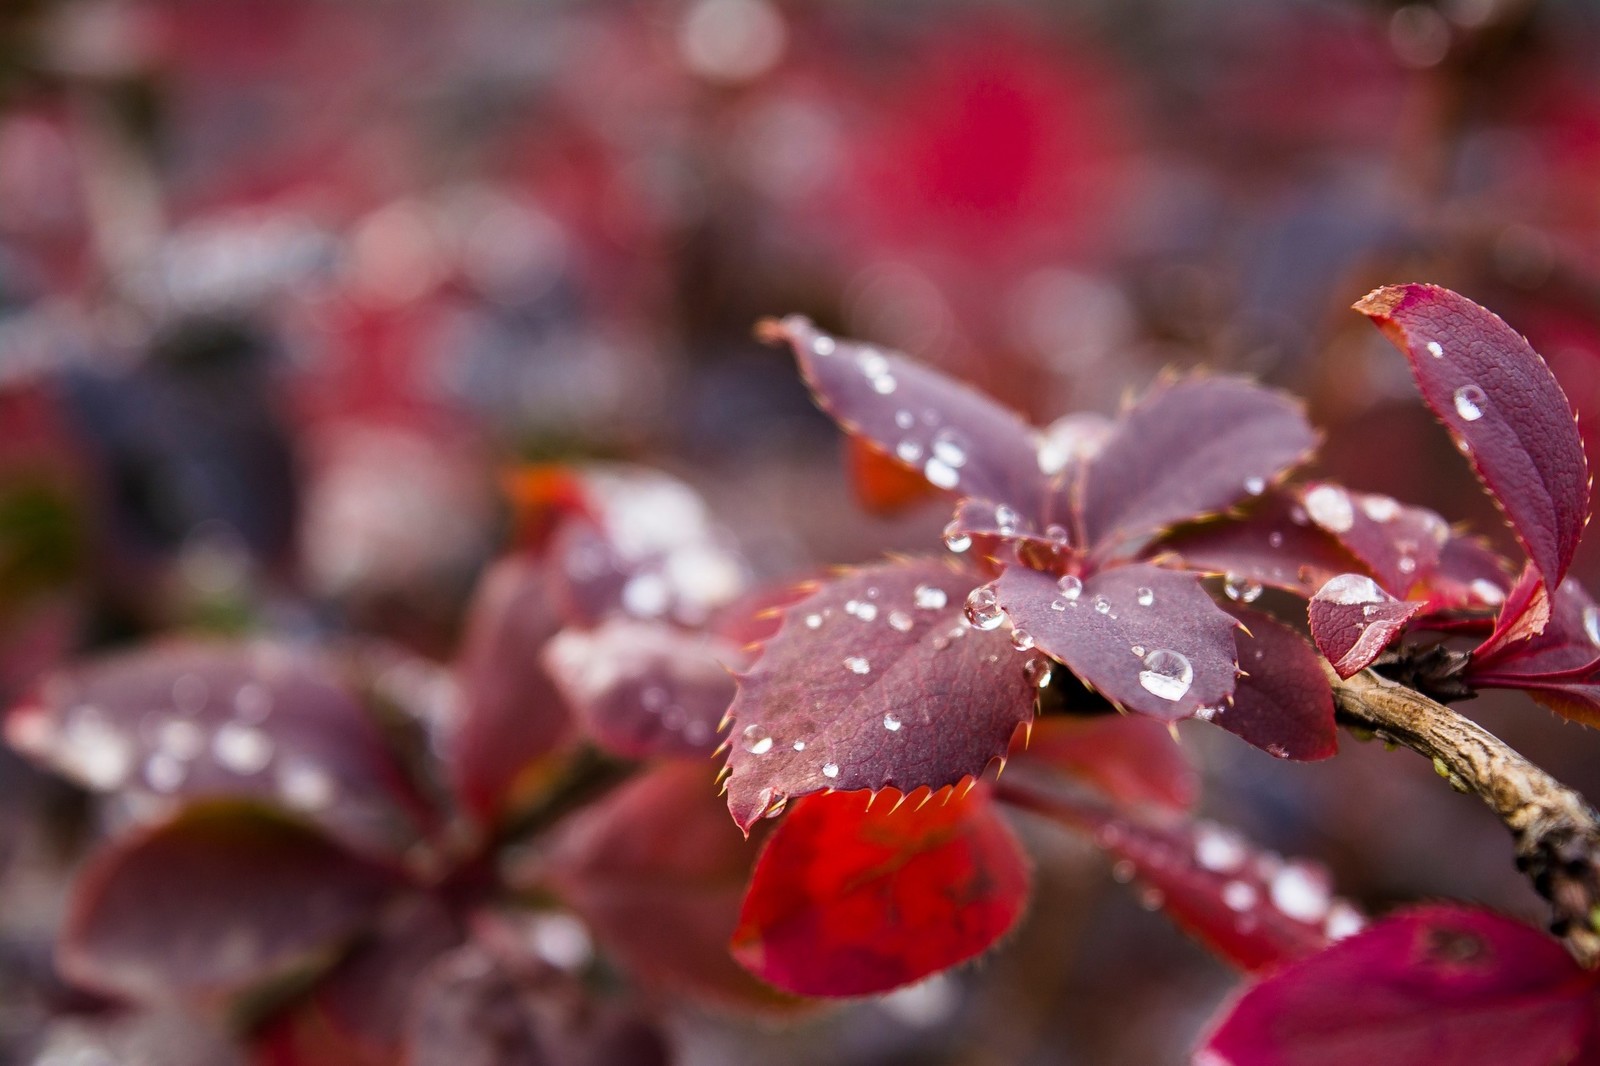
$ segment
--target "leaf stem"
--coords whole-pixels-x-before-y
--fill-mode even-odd
[[[1562,937],[1573,956],[1586,966],[1600,965],[1600,816],[1577,792],[1559,782],[1478,724],[1410,688],[1366,671],[1345,681],[1328,669],[1339,722],[1348,728],[1370,731],[1380,739],[1400,744],[1432,760],[1438,772],[1460,790],[1475,793],[1500,817],[1514,837],[1518,865],[1553,908],[1552,932]]]

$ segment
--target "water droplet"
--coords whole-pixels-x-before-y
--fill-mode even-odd
[[[826,356],[833,354],[837,346],[835,341],[832,337],[824,335],[819,335],[813,340],[812,349],[817,355]]]
[[[1359,933],[1366,925],[1365,917],[1348,902],[1339,899],[1330,906],[1323,930],[1330,940],[1340,940]]]
[[[902,727],[902,720],[892,713],[886,713],[883,718],[883,725],[886,730],[892,732],[898,732]]]
[[[1055,547],[1065,547],[1069,541],[1069,532],[1064,526],[1052,523],[1046,527],[1045,534]]]
[[[1225,883],[1221,893],[1222,902],[1231,910],[1237,913],[1243,913],[1254,907],[1258,901],[1259,894],[1256,888],[1247,882],[1235,880]]]
[[[1487,401],[1487,397],[1481,388],[1470,384],[1456,389],[1453,395],[1454,406],[1457,413],[1464,421],[1473,422],[1482,418]]]
[[[1154,593],[1149,587],[1139,587],[1136,591],[1136,601],[1141,606],[1151,606],[1154,601]]]
[[[1600,607],[1589,605],[1583,611],[1583,623],[1584,629],[1591,643],[1600,646]]]
[[[1469,587],[1470,593],[1476,598],[1489,605],[1498,605],[1504,601],[1505,594],[1494,582],[1483,578],[1479,578],[1472,581]]]
[[[1153,650],[1143,657],[1145,669],[1139,673],[1139,682],[1144,689],[1159,698],[1170,701],[1177,701],[1187,694],[1192,684],[1194,673],[1189,660],[1183,654],[1167,649],[1158,648]]]
[[[149,786],[156,791],[165,793],[175,791],[182,783],[187,773],[187,765],[167,752],[157,751],[150,755],[144,764],[144,777]]]
[[[1304,502],[1311,519],[1324,529],[1334,533],[1348,532],[1353,527],[1354,513],[1349,496],[1343,489],[1330,485],[1320,485],[1306,494]]]
[[[820,627],[823,622],[823,616],[818,613],[811,613],[806,616],[805,621],[805,625],[809,628],[814,630]]]
[[[1251,476],[1244,479],[1244,486],[1245,490],[1249,495],[1258,496],[1265,492],[1266,483],[1264,478],[1257,476]]]
[[[1198,707],[1193,716],[1203,721],[1212,722],[1220,715],[1224,712],[1225,708],[1222,704],[1221,705],[1205,706]]]
[[[1398,516],[1400,509],[1398,501],[1391,497],[1379,495],[1368,495],[1361,500],[1361,508],[1364,514],[1374,522],[1385,523],[1391,521]]]
[[[929,482],[941,489],[954,489],[959,483],[960,478],[957,470],[936,456],[928,460],[924,467],[924,475]]]
[[[238,775],[249,775],[261,771],[270,761],[274,752],[273,740],[260,730],[239,722],[228,722],[219,728],[212,740],[212,754],[223,767]]]
[[[1437,341],[1429,341],[1426,346],[1426,349],[1433,358],[1443,358],[1444,354],[1444,350],[1441,344]]]
[[[965,438],[958,432],[947,427],[936,432],[932,441],[932,450],[936,459],[952,468],[961,468],[967,462],[969,445]]]
[[[1039,656],[1029,659],[1024,666],[1025,677],[1037,688],[1046,688],[1050,684],[1053,674],[1052,661],[1045,657]]]
[[[1209,823],[1202,823],[1196,828],[1195,845],[1195,857],[1198,864],[1204,869],[1219,873],[1227,873],[1238,869],[1248,857],[1247,849],[1241,839],[1232,832]]]
[[[1062,598],[1058,597],[1052,600],[1049,606],[1052,611],[1060,612],[1065,611],[1068,605],[1068,601]]]
[[[185,761],[191,760],[199,755],[204,746],[204,738],[200,727],[193,722],[184,719],[172,718],[163,722],[156,732],[156,743],[163,750],[177,759]]]
[[[1330,893],[1325,882],[1303,866],[1293,863],[1286,865],[1271,878],[1269,893],[1273,905],[1284,914],[1299,921],[1316,922],[1325,918],[1330,902]]]
[[[1093,607],[1096,612],[1107,616],[1111,610],[1111,606],[1108,600],[1102,595],[1096,595],[1092,602]]]
[[[638,618],[654,618],[664,613],[670,604],[672,590],[663,574],[647,572],[637,574],[630,578],[623,587],[621,594],[622,605],[626,612]]]
[[[912,617],[904,611],[895,610],[890,612],[888,618],[889,626],[898,632],[905,633],[910,631],[914,625]]]
[[[895,448],[895,453],[898,459],[907,464],[916,464],[922,458],[923,452],[922,445],[914,440],[908,438],[900,441]]]
[[[1316,595],[1322,600],[1342,605],[1351,605],[1383,602],[1387,597],[1378,585],[1370,578],[1357,574],[1342,574],[1330,579]]]
[[[1062,577],[1057,582],[1057,587],[1062,596],[1069,602],[1077,600],[1083,590],[1083,582],[1078,576],[1068,574]]]
[[[998,604],[998,596],[992,585],[984,585],[971,590],[965,602],[964,611],[967,619],[973,627],[982,630],[992,630],[1001,625],[1004,615]]]
[[[1133,655],[1141,658],[1145,655],[1147,650],[1143,645],[1136,644],[1131,646],[1130,650]]]
[[[856,364],[861,373],[868,378],[876,378],[888,374],[890,368],[888,360],[882,353],[872,348],[862,348],[856,356]]]
[[[892,375],[885,373],[870,379],[871,385],[875,392],[881,395],[888,395],[893,393],[897,386],[896,380]]]
[[[1020,515],[1008,505],[1002,504],[995,507],[994,518],[998,531],[1005,535],[1015,534],[1020,524]]]
[[[1409,575],[1413,574],[1417,569],[1417,561],[1412,557],[1407,555],[1400,557],[1397,561],[1397,567],[1402,574]]]
[[[877,617],[878,609],[876,605],[868,601],[848,600],[845,605],[845,612],[862,621],[872,621]]]
[[[275,770],[275,778],[278,791],[288,805],[299,810],[316,811],[325,809],[333,802],[337,789],[334,777],[326,768],[308,759],[297,757],[287,757],[280,761]]]
[[[821,767],[822,775],[830,779],[838,778],[840,768],[836,763],[828,762]]]
[[[1263,593],[1262,583],[1235,573],[1230,572],[1225,576],[1224,590],[1227,597],[1231,600],[1245,604],[1254,603]]]
[[[1020,628],[1014,628],[1011,633],[1010,640],[1013,647],[1019,651],[1027,651],[1033,649],[1035,645],[1035,640],[1029,632]]]
[[[774,747],[774,741],[770,734],[760,724],[751,724],[744,729],[741,735],[741,742],[744,750],[753,755],[764,755]]]
[[[1284,535],[1279,531],[1271,531],[1268,536],[1268,540],[1269,546],[1275,549],[1282,548],[1284,541]]]
[[[792,745],[792,749],[797,752],[801,752],[805,750],[807,745],[804,740],[795,740]]]
[[[843,661],[843,665],[850,671],[858,675],[864,675],[869,673],[871,668],[869,662],[864,658],[857,656],[848,656]]]
[[[897,427],[903,430],[910,430],[915,424],[915,417],[909,410],[901,409],[895,413],[894,419]]]
[[[779,794],[772,799],[762,813],[762,818],[771,819],[780,816],[785,810],[788,798],[786,795]]]
[[[913,602],[917,608],[927,610],[938,610],[944,608],[948,602],[948,597],[944,590],[936,586],[925,584],[921,584],[916,587],[913,593]]]

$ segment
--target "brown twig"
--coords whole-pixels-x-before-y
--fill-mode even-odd
[[[1459,790],[1476,793],[1503,820],[1515,840],[1517,863],[1553,908],[1552,932],[1564,939],[1570,952],[1586,966],[1600,964],[1600,817],[1583,797],[1536,766],[1475,722],[1407,687],[1366,671],[1344,681],[1328,670],[1340,723],[1412,749],[1432,761],[1437,771]]]

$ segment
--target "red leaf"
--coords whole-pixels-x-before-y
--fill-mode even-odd
[[[1044,765],[1084,781],[1119,804],[1156,806],[1173,810],[1186,810],[1194,804],[1199,794],[1199,776],[1164,724],[1148,718],[1117,715],[1084,716],[1053,715],[1035,720],[1027,748],[1019,761],[1031,765]]]
[[[1246,970],[1262,970],[1311,955],[1325,947],[1330,937],[1345,936],[1361,927],[1362,917],[1349,903],[1332,897],[1326,872],[1313,864],[1283,861],[1279,856],[1256,849],[1233,831],[1205,822],[1161,821],[1139,818],[1020,774],[1009,775],[999,787],[1001,798],[1087,833],[1116,860],[1112,872],[1119,881],[1139,880],[1146,906],[1162,909],[1180,927],[1224,959]]]
[[[1328,482],[1312,482],[1299,491],[1300,503],[1308,519],[1342,543],[1384,587],[1403,600],[1416,582],[1424,579],[1437,568],[1443,548],[1450,539],[1449,523],[1433,511],[1401,504],[1389,496],[1354,492]]]
[[[1254,582],[1308,597],[1335,575],[1364,569],[1361,563],[1328,534],[1295,511],[1296,505],[1286,493],[1268,492],[1242,520],[1209,522],[1184,529],[1159,541],[1158,550],[1176,555],[1185,568],[1233,575],[1242,583]]]
[[[1508,567],[1506,561],[1478,538],[1452,534],[1441,550],[1439,564],[1425,582],[1430,611],[1461,607],[1493,607],[1502,604],[1506,597]]]
[[[735,695],[735,681],[728,667],[745,657],[736,647],[666,625],[615,618],[590,631],[566,629],[547,644],[541,657],[556,687],[585,730],[599,745],[626,758],[709,756],[717,745],[717,730]]]
[[[1036,432],[1016,414],[968,386],[897,353],[827,335],[802,316],[790,316],[781,321],[762,324],[764,338],[789,342],[817,402],[848,432],[871,443],[884,454],[917,471],[938,489],[1006,503],[1031,516],[1042,510],[1046,479],[1040,467]]]
[[[1431,905],[1392,916],[1361,933],[1263,980],[1243,994],[1208,1040],[1201,1057],[1242,1066],[1370,1066],[1380,1063],[1426,1063],[1430,1066],[1548,1066],[1589,1060],[1595,1049],[1597,1008],[1593,976],[1580,969],[1554,940],[1522,924],[1479,909]]]
[[[852,996],[883,992],[941,971],[980,954],[1012,928],[1022,912],[1028,894],[1029,870],[1019,845],[982,790],[915,809],[881,801],[869,812],[861,794],[834,794],[804,799],[780,824],[762,852],[731,944],[735,957],[753,973],[781,989],[803,995]]]
[[[287,644],[256,640],[248,643],[171,643],[94,660],[53,675],[9,713],[5,736],[14,747],[86,787],[103,792],[130,792],[163,813],[179,802],[220,797],[251,798],[301,812],[354,845],[393,851],[410,846],[434,817],[402,774],[378,727],[323,657]]]
[[[974,579],[937,560],[917,558],[864,568],[838,578],[786,611],[784,624],[741,683],[733,705],[728,808],[745,830],[765,813],[776,813],[789,798],[823,790],[939,788],[982,773],[992,759],[1004,757],[1016,727],[1032,718],[1036,690],[1023,659],[1001,632],[974,629],[960,612]]]
[[[462,683],[463,709],[448,757],[453,785],[464,806],[481,821],[491,822],[517,803],[543,759],[572,735],[572,716],[538,654],[560,625],[542,565],[517,556],[496,564],[481,577],[470,611],[456,667]]]
[[[1432,285],[1411,284],[1377,289],[1354,306],[1371,318],[1406,355],[1425,402],[1468,455],[1477,474],[1501,506],[1532,561],[1552,585],[1561,583],[1588,516],[1589,473],[1572,407],[1544,361],[1523,338],[1497,316],[1455,292]]]
[[[1234,620],[1217,606],[1201,586],[1199,575],[1132,563],[1095,574],[1081,583],[1081,591],[1066,577],[1070,591],[1063,592],[1056,576],[1020,567],[1009,567],[995,583],[1000,605],[1016,628],[1030,635],[1040,650],[1066,665],[1078,678],[1120,707],[1166,720],[1177,720],[1222,703],[1233,691],[1236,672]]]
[[[1236,633],[1240,670],[1231,704],[1210,719],[1213,723],[1277,757],[1308,761],[1332,757],[1337,751],[1337,733],[1332,696],[1317,653],[1298,632],[1259,612],[1237,609],[1233,612],[1246,628]]]
[[[846,461],[850,482],[857,500],[866,511],[876,514],[892,515],[939,494],[922,474],[859,438],[851,437],[847,439]]]
[[[1562,716],[1600,728],[1600,638],[1600,610],[1584,589],[1569,578],[1559,586],[1549,605],[1549,618],[1543,632],[1522,643],[1512,645],[1493,662],[1475,659],[1469,668],[1468,678],[1474,686],[1521,689]]]
[[[1495,619],[1494,629],[1473,652],[1474,666],[1482,669],[1507,656],[1514,656],[1526,647],[1527,642],[1545,630],[1551,618],[1551,600],[1544,578],[1532,563],[1526,566],[1516,582],[1505,595]]]
[[[663,989],[725,1005],[774,1009],[783,1001],[736,964],[728,952],[757,848],[730,828],[709,771],[703,765],[666,764],[646,773],[562,825],[541,867],[550,885],[584,920],[600,942],[634,974]]]
[[[1296,400],[1236,378],[1192,377],[1160,383],[1122,416],[1116,431],[1083,470],[1077,508],[1085,541],[1101,559],[1115,548],[1182,523],[1222,512],[1253,495],[1307,457],[1319,440]]]
[[[1396,600],[1369,578],[1359,574],[1345,574],[1332,579],[1315,594],[1309,604],[1310,628],[1318,649],[1332,664],[1341,678],[1348,678],[1369,666],[1404,629],[1406,622],[1424,608],[1425,603]]]
[[[347,852],[307,826],[245,804],[217,803],[192,807],[165,824],[122,838],[98,853],[76,883],[59,949],[59,965],[70,979],[93,988],[150,1002],[175,998],[216,1000],[319,964],[338,944],[370,922],[380,901],[399,885],[396,874]]]

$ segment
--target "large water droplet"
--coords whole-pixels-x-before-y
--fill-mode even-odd
[[[741,736],[741,743],[744,750],[753,755],[764,755],[774,747],[774,740],[765,728],[758,724],[751,724],[744,729]]]
[[[1272,877],[1269,888],[1270,898],[1275,907],[1289,917],[1306,922],[1321,922],[1326,915],[1330,901],[1329,889],[1325,881],[1301,865],[1291,863],[1285,866]]]
[[[831,762],[826,762],[821,768],[822,775],[830,779],[838,778],[840,770],[839,766],[835,763]]]
[[[223,767],[239,775],[249,775],[261,771],[270,761],[274,752],[274,744],[270,737],[260,730],[240,722],[228,722],[219,728],[212,740],[212,754]]]
[[[1263,594],[1263,587],[1261,583],[1245,576],[1230,572],[1226,575],[1224,585],[1224,592],[1230,600],[1246,604],[1252,603]]]
[[[1050,684],[1053,674],[1052,661],[1044,656],[1038,656],[1028,660],[1024,667],[1025,676],[1036,688],[1045,689]]]
[[[1035,645],[1035,640],[1029,632],[1020,628],[1014,628],[1011,633],[1010,640],[1013,647],[1019,651],[1027,651],[1033,649]]]
[[[1343,489],[1330,485],[1321,485],[1306,494],[1304,501],[1307,511],[1312,520],[1326,530],[1336,533],[1348,532],[1353,527],[1354,513],[1349,496]]]
[[[1063,598],[1069,602],[1077,600],[1083,589],[1083,582],[1078,576],[1068,574],[1060,578],[1057,583],[1057,587]]]
[[[965,438],[956,430],[947,427],[939,430],[934,436],[932,442],[932,450],[935,458],[952,468],[961,468],[967,462],[969,445]]]
[[[858,656],[850,656],[843,659],[843,664],[849,671],[858,675],[865,675],[869,673],[871,668],[869,663],[865,658]]]
[[[777,794],[769,803],[762,813],[763,818],[771,819],[780,816],[785,810],[788,799],[787,795]]]
[[[943,534],[943,540],[947,548],[952,552],[961,553],[965,552],[971,547],[972,541],[971,536],[961,528],[958,522],[953,521],[945,527]]]
[[[886,730],[892,732],[898,732],[902,727],[902,722],[900,718],[892,713],[886,713],[883,718],[883,725]]]
[[[1175,651],[1158,648],[1143,656],[1144,670],[1139,673],[1139,682],[1144,689],[1159,698],[1170,701],[1177,701],[1187,694],[1193,681],[1193,669],[1187,657]]]
[[[1387,597],[1380,587],[1370,578],[1357,574],[1342,574],[1330,579],[1317,594],[1320,599],[1340,605],[1353,605],[1383,602]]]
[[[1488,402],[1487,397],[1479,386],[1469,384],[1456,389],[1453,395],[1454,406],[1457,413],[1463,420],[1471,422],[1481,419]]]
[[[1136,601],[1141,606],[1151,606],[1154,601],[1154,591],[1147,587],[1139,587],[1136,591]]]
[[[983,585],[972,590],[967,597],[964,608],[965,616],[973,627],[982,630],[992,630],[1001,625],[1004,615],[998,603],[998,596],[992,585]]]
[[[948,602],[947,594],[943,589],[936,586],[925,584],[920,584],[913,591],[913,602],[917,608],[927,610],[938,610],[944,608]]]

